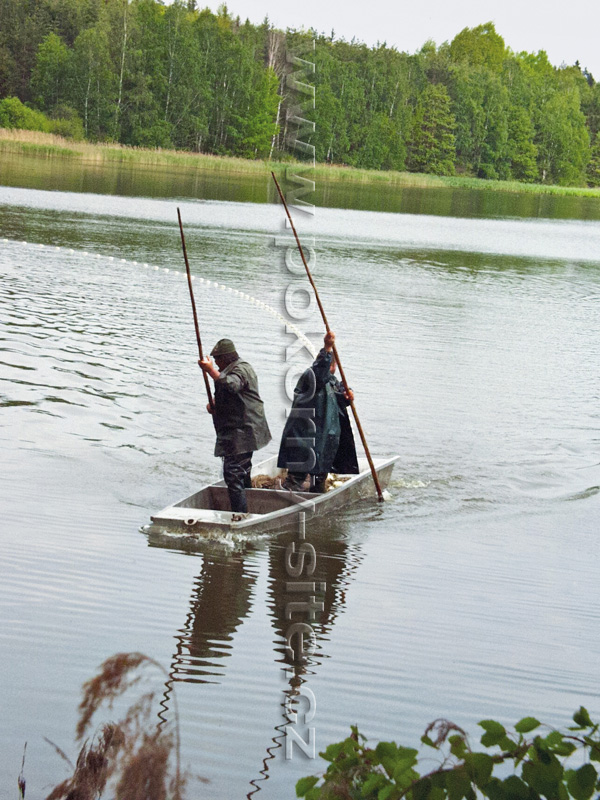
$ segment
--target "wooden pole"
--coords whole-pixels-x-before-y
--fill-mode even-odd
[[[178,218],[183,252],[186,268],[188,283],[193,314],[199,354],[200,359],[204,358],[199,328],[196,308],[193,291],[191,275],[187,254],[185,240],[181,218],[180,209],[177,208]],[[202,369],[205,385],[210,407],[213,408],[214,404],[207,373]]]
[[[306,260],[304,254],[303,250],[285,199],[274,172],[271,172],[272,176],[276,186],[288,218],[310,283],[314,291],[317,303],[327,332],[330,332],[329,324],[314,281]],[[377,492],[379,501],[383,501],[383,495],[377,474],[359,418],[353,400],[349,402],[369,465]],[[340,376],[346,392],[348,392],[349,388],[342,365],[340,361],[336,346],[333,343],[333,353],[340,372]]]

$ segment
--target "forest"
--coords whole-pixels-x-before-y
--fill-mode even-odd
[[[450,43],[427,42],[413,55],[381,43],[373,47],[312,31],[276,30],[267,19],[259,26],[233,16],[224,4],[215,12],[197,8],[195,0],[166,5],[156,0],[0,0],[0,127],[50,131],[76,139],[263,159],[290,159],[289,134],[297,102],[286,78],[291,68],[285,54],[305,48],[314,64],[315,107],[302,112],[315,126],[304,126],[305,142],[314,145],[316,161],[367,169],[394,170],[577,186],[600,186],[600,83],[580,64],[553,66],[545,53],[513,52],[491,22],[460,31]]]

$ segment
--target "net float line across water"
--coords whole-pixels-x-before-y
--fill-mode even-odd
[[[230,286],[192,274],[192,280],[209,288],[227,292],[247,302],[270,315],[286,326],[287,330],[294,333],[303,343],[314,358],[316,358],[317,352],[313,344],[306,335],[272,306],[259,300],[252,296]],[[180,269],[161,267],[144,262],[89,252],[76,250],[72,248],[13,240],[3,238],[2,243],[19,243],[24,246],[49,249],[57,252],[62,251],[72,254],[79,253],[84,257],[101,259],[140,267],[167,274],[171,273],[178,276],[186,276]]]

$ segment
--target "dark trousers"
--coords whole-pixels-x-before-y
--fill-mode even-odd
[[[247,452],[229,456],[225,456],[223,460],[223,475],[228,491],[231,508],[231,512],[247,513],[246,488],[251,488],[251,480],[250,476],[252,464],[252,452]]]

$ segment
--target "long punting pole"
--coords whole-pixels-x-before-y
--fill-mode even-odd
[[[315,284],[309,268],[297,233],[285,199],[274,172],[271,173],[288,218],[310,283],[314,291],[317,303],[327,332],[330,332],[328,321]],[[383,495],[377,474],[359,418],[353,400],[350,404],[362,443],[371,471],[373,479],[377,492],[379,501],[383,501]],[[333,351],[336,362],[339,369],[342,382],[346,391],[348,391],[348,385],[336,347],[334,342],[333,347]]]
[[[187,254],[185,240],[180,211],[177,207],[178,218],[183,252],[186,268],[188,283],[193,314],[199,354],[200,359],[204,358],[195,303],[192,284],[191,274]],[[207,373],[203,369],[202,371],[210,407],[212,408],[214,404]]]

